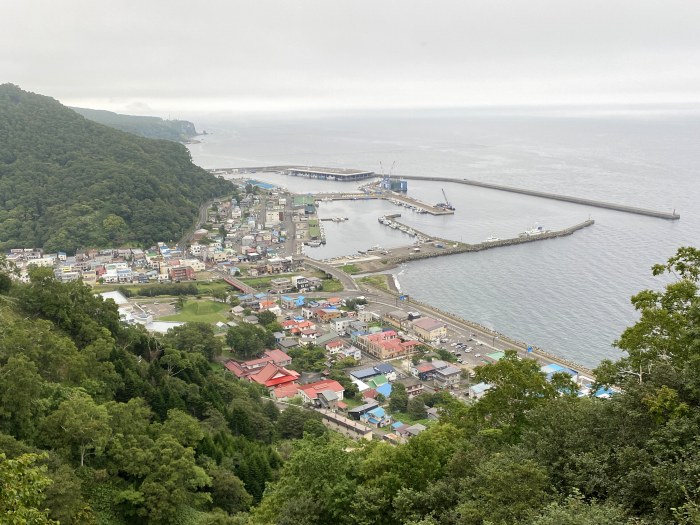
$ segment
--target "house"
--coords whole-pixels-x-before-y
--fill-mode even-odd
[[[284,293],[290,291],[292,288],[292,282],[290,279],[282,278],[271,279],[270,284],[272,292],[277,293]]]
[[[297,396],[298,394],[298,385],[295,383],[287,383],[276,387],[272,390],[270,394],[272,398],[278,401],[287,401]]]
[[[434,342],[446,337],[447,335],[447,329],[445,323],[429,317],[421,317],[421,318],[413,320],[412,325],[413,325],[413,329],[418,337],[422,340],[428,342]]]
[[[388,382],[387,378],[383,375],[377,375],[365,381],[367,385],[371,388],[375,388],[375,389],[382,385],[387,384]]]
[[[393,366],[387,363],[379,363],[373,366],[376,370],[386,377],[388,381],[395,381],[397,377],[396,371]]]
[[[264,350],[261,358],[241,362],[237,362],[230,360],[225,363],[225,367],[235,375],[240,378],[247,377],[257,372],[270,363],[274,364],[280,367],[285,367],[290,365],[292,361],[291,357],[283,351],[276,349]]]
[[[300,337],[299,342],[305,345],[311,344],[315,344],[317,337],[317,331],[314,329],[304,329],[299,332]]]
[[[408,317],[408,313],[401,310],[395,310],[387,313],[383,316],[382,320],[388,324],[398,329],[408,328],[410,326],[410,322]]]
[[[326,308],[316,311],[316,317],[322,322],[327,323],[334,319],[341,317],[342,312],[336,309]]]
[[[309,283],[308,279],[304,276],[292,276],[291,280],[293,287],[300,291],[304,290],[309,289]]]
[[[568,375],[574,383],[578,382],[578,372],[572,369],[566,368],[556,364],[550,364],[541,367],[541,371],[547,376],[547,380],[551,381],[552,376],[556,373],[562,373]]]
[[[307,285],[306,289],[311,290],[309,291],[319,290],[323,288],[323,283],[322,279],[315,277],[309,277],[307,280]]]
[[[392,387],[391,383],[387,382],[385,383],[380,385],[375,388],[375,391],[379,394],[383,395],[385,399],[389,399],[390,396],[392,391]]]
[[[391,418],[382,407],[376,407],[361,415],[360,417],[360,421],[366,424],[377,428],[391,424],[392,419]]]
[[[346,334],[350,335],[356,332],[366,332],[368,327],[367,321],[364,321],[355,320],[350,322],[349,326],[345,329]]]
[[[409,378],[400,379],[396,382],[403,384],[409,397],[414,397],[421,394],[424,390],[424,386],[421,381],[414,377],[407,377]]]
[[[348,410],[348,414],[352,419],[359,420],[361,416],[373,409],[379,406],[375,400],[371,400],[364,404],[356,407],[352,409]]]
[[[433,377],[436,387],[446,389],[454,387],[459,384],[461,377],[461,370],[453,366],[449,365],[442,368],[436,369]]]
[[[317,395],[317,405],[323,408],[335,411],[338,407],[339,403],[341,403],[339,395],[331,389],[321,391]]]
[[[300,374],[298,372],[281,367],[273,363],[269,363],[258,372],[247,377],[251,381],[262,385],[267,388],[272,389],[280,385],[295,382],[300,378]]]
[[[334,392],[337,396],[338,400],[343,400],[344,387],[335,380],[326,379],[298,387],[299,393],[304,403],[316,404],[319,393],[329,391]]]
[[[356,370],[350,372],[350,375],[355,378],[365,382],[373,377],[377,376],[382,373],[374,367],[365,368]]]
[[[482,398],[485,394],[491,387],[493,386],[482,382],[477,384],[469,386],[468,393],[469,397],[473,399],[478,399]]]
[[[415,423],[417,424],[412,425],[405,429],[406,434],[410,437],[413,437],[419,434],[427,429],[428,428],[419,423]]]
[[[421,381],[425,381],[431,379],[433,374],[435,370],[435,367],[432,362],[423,362],[411,367],[411,372],[414,376],[419,378]]]
[[[325,349],[330,355],[334,355],[344,348],[345,344],[341,339],[334,339],[325,344]]]
[[[340,317],[333,320],[331,324],[335,332],[339,334],[342,334],[346,332],[346,330],[355,319],[348,317]]]
[[[294,297],[288,297],[284,294],[280,299],[280,306],[281,306],[287,310],[293,310],[298,307],[297,303],[297,299]],[[304,304],[302,301],[302,305]]]
[[[277,344],[283,351],[286,351],[294,348],[299,346],[299,343],[297,339],[289,338],[288,338],[280,340]]]
[[[350,357],[360,362],[362,356],[361,355],[361,350],[355,346],[351,346],[346,348],[341,349],[337,354],[339,358],[346,358]]]

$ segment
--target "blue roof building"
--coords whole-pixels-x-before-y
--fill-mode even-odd
[[[396,371],[392,365],[385,363],[380,363],[376,365],[375,364],[374,369],[380,373],[386,375]]]
[[[392,389],[392,385],[391,384],[387,382],[375,388],[375,389],[378,394],[382,394],[385,398],[389,398],[391,394]]]

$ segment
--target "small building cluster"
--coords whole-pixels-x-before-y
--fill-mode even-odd
[[[137,248],[109,249],[98,250],[94,249],[78,251],[75,255],[70,256],[63,252],[45,253],[39,249],[11,249],[7,255],[7,260],[15,265],[19,271],[19,279],[23,282],[28,282],[28,271],[31,266],[38,267],[52,268],[55,276],[61,282],[80,280],[89,285],[100,283],[126,284],[156,282],[177,282],[195,280],[197,272],[205,270],[204,262],[184,255],[182,251],[169,247],[162,242],[157,245],[145,250]]]

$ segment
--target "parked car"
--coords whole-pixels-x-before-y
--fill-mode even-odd
[[[476,354],[475,355],[476,358],[481,358],[482,356],[482,354],[478,353]]]

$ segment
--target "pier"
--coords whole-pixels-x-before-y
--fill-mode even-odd
[[[548,231],[534,235],[521,235],[517,237],[471,244],[458,242],[433,236],[402,224],[406,229],[411,230],[412,234],[418,237],[420,244],[416,244],[393,249],[387,254],[380,255],[368,254],[364,256],[343,256],[323,261],[328,266],[342,266],[346,264],[353,264],[364,265],[364,272],[369,273],[384,270],[388,267],[411,261],[456,254],[480,251],[562,237],[571,235],[577,231],[593,225],[596,221],[590,219],[562,230]],[[398,214],[384,216],[397,224],[401,224],[396,218]]]
[[[386,200],[398,206],[411,207],[421,213],[425,213],[436,216],[445,215],[453,215],[455,211],[429,204],[414,198],[393,193],[387,194],[378,193],[374,194],[370,193],[356,193],[320,193],[314,195],[315,199],[322,202],[326,201],[343,200],[360,200],[379,199]]]
[[[521,235],[517,237],[508,239],[502,239],[472,244],[462,243],[454,243],[454,241],[442,240],[443,248],[437,248],[434,250],[424,251],[422,247],[420,252],[408,253],[389,258],[387,264],[397,264],[410,261],[455,254],[471,252],[477,252],[501,247],[527,243],[567,236],[572,234],[577,231],[593,225],[595,221],[590,219],[583,222],[562,230],[550,231],[535,235]],[[429,238],[431,237],[418,231],[419,234]],[[435,241],[435,236],[431,238]]]
[[[564,195],[545,192],[490,183],[466,179],[455,179],[444,177],[414,176],[400,175],[405,179],[455,183],[514,193],[567,202],[635,214],[670,220],[679,220],[681,216],[674,211],[671,213],[631,206],[612,203],[590,199]]]

